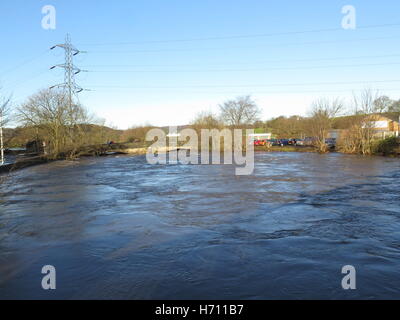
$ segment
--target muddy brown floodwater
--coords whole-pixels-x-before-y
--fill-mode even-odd
[[[232,166],[188,165],[148,165],[144,157],[124,157],[89,159],[76,162],[58,162],[17,171],[0,182],[0,297],[4,299],[225,299],[357,299],[361,298],[400,299],[400,159],[352,156],[337,154],[257,153],[254,175],[237,177]],[[357,271],[357,290],[343,291],[341,269],[345,265],[353,265]],[[44,291],[41,287],[43,265],[52,265],[56,268],[57,290]]]

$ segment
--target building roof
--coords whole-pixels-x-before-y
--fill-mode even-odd
[[[364,116],[356,115],[352,115],[350,116],[346,116],[338,117],[333,120],[333,129],[346,129],[350,127],[356,122],[359,117],[363,117]],[[374,114],[374,116],[377,116],[384,117],[391,120],[396,122],[399,123],[399,119],[400,113],[398,112],[392,112],[388,113]]]

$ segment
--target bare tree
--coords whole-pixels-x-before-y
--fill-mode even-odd
[[[0,125],[1,127],[5,127],[7,123],[11,122],[10,121],[11,111],[11,107],[10,103],[11,101],[11,97],[3,98],[5,97],[0,97]]]
[[[355,94],[353,94],[353,102],[354,114],[363,115],[369,115],[374,113],[377,112],[377,108],[375,102],[376,101],[378,100],[379,96],[379,92],[375,91],[370,88],[365,88],[359,95]]]
[[[380,113],[386,112],[389,111],[391,106],[393,105],[394,101],[389,98],[390,97],[385,96],[381,96],[374,100],[374,106],[375,112]]]
[[[205,111],[198,113],[195,118],[191,123],[191,125],[193,128],[201,130],[202,129],[218,129],[222,127],[223,125],[218,119],[212,112],[208,112]]]
[[[23,104],[17,109],[19,121],[26,126],[35,127],[38,135],[40,134],[42,138],[48,140],[51,154],[56,157],[61,153],[68,153],[73,154],[82,145],[83,141],[84,133],[82,125],[88,123],[89,118],[85,109],[81,106],[77,104],[70,104],[67,95],[60,91],[44,90],[32,96]]]
[[[372,147],[373,137],[375,130],[375,126],[374,122],[377,109],[375,102],[379,96],[378,92],[373,90],[369,88],[365,88],[359,95],[354,95],[353,99],[354,101],[354,107],[357,112],[358,117],[355,118],[355,121],[350,131],[351,131],[352,135],[351,136],[353,140],[355,140],[352,144],[358,147],[358,152],[364,154],[372,154]]]
[[[235,126],[235,127],[252,124],[259,119],[259,116],[261,112],[256,103],[252,100],[250,96],[245,96],[243,97],[239,97],[234,100],[227,101],[220,106],[220,115],[222,120],[228,125]]]
[[[375,122],[379,117],[378,113],[385,111],[393,103],[387,96],[379,96],[378,91],[375,91],[369,88],[365,88],[360,94],[353,94],[353,114],[351,117],[351,122],[346,131],[341,137],[339,141],[339,146],[342,151],[349,153],[358,153],[366,155],[372,153],[373,143],[375,131]]]
[[[3,98],[0,102],[0,165],[4,164],[4,143],[3,130],[4,126],[8,123],[9,119],[10,109],[10,98]]]
[[[326,152],[328,148],[326,143],[326,139],[328,138],[329,131],[332,127],[332,122],[333,118],[339,114],[343,108],[343,104],[341,100],[337,98],[333,99],[321,98],[312,103],[311,116],[309,120],[309,131],[312,136],[315,140],[316,146],[320,152]]]

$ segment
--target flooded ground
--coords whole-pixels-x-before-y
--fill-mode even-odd
[[[98,158],[73,162],[60,162],[34,167],[14,173],[1,182],[0,193],[0,298],[57,299],[275,299],[357,299],[361,298],[400,299],[400,159],[349,156],[340,154],[258,153],[256,157],[256,168],[253,176],[235,177],[232,166],[150,166],[143,157]],[[341,270],[343,265],[353,265],[357,271],[357,290],[344,291],[341,286],[342,277]],[[57,290],[45,291],[41,287],[43,265],[54,265],[57,271]]]
[[[4,164],[5,165],[10,164],[15,162],[16,158],[14,155],[5,155]],[[0,160],[0,164],[1,166],[1,162]]]

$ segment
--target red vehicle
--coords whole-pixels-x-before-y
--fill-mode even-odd
[[[254,146],[265,146],[267,142],[266,140],[255,140],[254,142]]]

